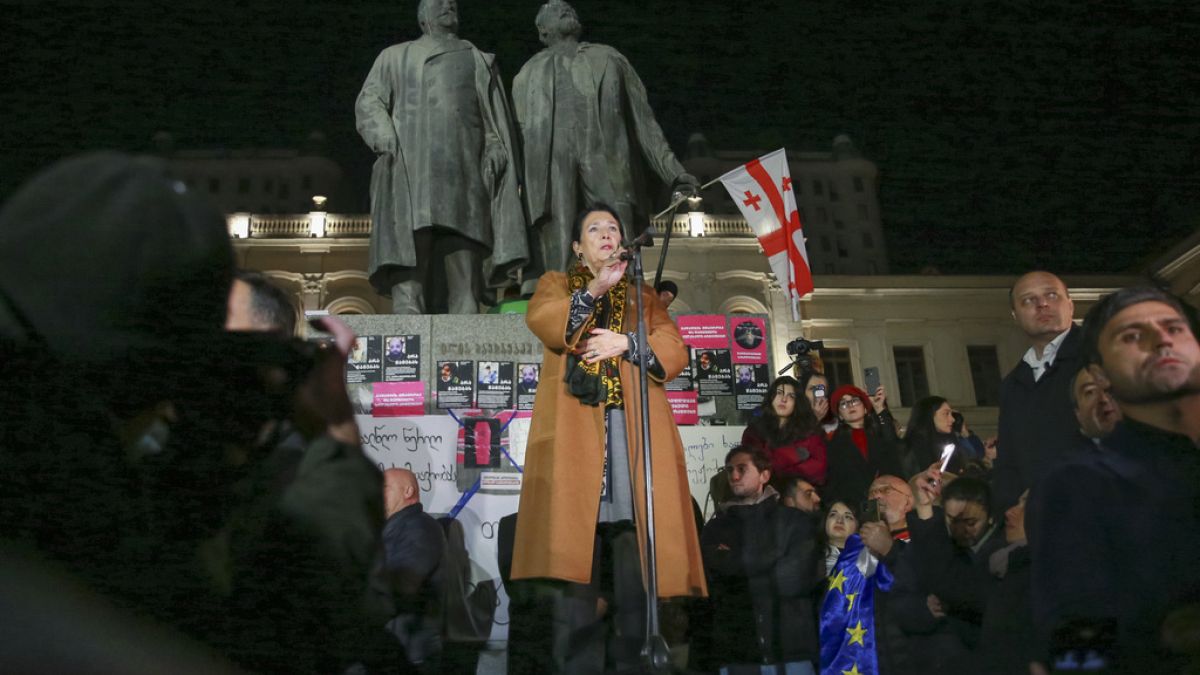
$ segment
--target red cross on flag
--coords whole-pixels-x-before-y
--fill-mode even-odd
[[[791,302],[793,321],[799,321],[798,301],[813,290],[813,282],[804,241],[802,226],[793,191],[784,149],[779,149],[723,175],[720,179],[742,212],[768,258],[771,269],[787,292]]]

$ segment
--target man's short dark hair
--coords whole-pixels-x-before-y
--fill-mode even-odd
[[[771,466],[771,461],[766,452],[761,449],[738,444],[729,450],[725,458],[724,463],[727,467],[731,462],[733,457],[739,454],[745,454],[749,456],[751,461],[760,472],[770,470]]]
[[[780,490],[781,495],[794,499],[800,483],[803,482],[811,484],[803,476],[796,475],[786,477],[780,484]]]
[[[1108,322],[1117,314],[1130,306],[1146,302],[1160,302],[1172,307],[1189,322],[1194,333],[1196,329],[1195,313],[1189,311],[1177,297],[1164,290],[1151,286],[1136,286],[1121,289],[1104,297],[1091,307],[1085,317],[1083,325],[1082,343],[1085,362],[1091,364],[1100,364],[1099,344],[1100,336]]]
[[[235,274],[235,278],[247,284],[251,291],[251,309],[256,319],[274,327],[274,331],[288,337],[295,335],[296,315],[292,304],[286,293],[260,272],[249,270],[238,270]]]
[[[676,283],[670,280],[662,280],[656,285],[655,289],[656,293],[668,292],[677,297],[678,295],[678,287]]]
[[[948,483],[942,491],[941,496],[943,503],[952,500],[957,500],[976,503],[982,505],[986,509],[990,509],[991,497],[991,489],[985,481],[976,478],[966,477],[960,477]]]

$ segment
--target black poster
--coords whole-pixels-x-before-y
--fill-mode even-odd
[[[384,381],[391,382],[407,382],[420,380],[420,335],[401,335],[399,336],[388,336],[384,338]]]
[[[437,397],[437,408],[442,409],[467,408],[473,407],[474,393],[473,361],[438,361],[435,376],[435,389]]]
[[[489,409],[513,409],[514,364],[510,362],[480,361],[478,365],[477,375],[478,389],[476,400],[477,407]]]
[[[736,405],[738,410],[751,410],[760,406],[766,395],[770,382],[770,373],[766,364],[740,364],[735,367],[735,381]]]
[[[381,336],[358,336],[352,345],[347,364],[346,373],[346,382],[352,384],[356,383],[377,382],[382,381],[382,373]]]
[[[733,375],[730,360],[730,353],[728,349],[696,349],[693,367],[694,374],[699,396],[730,395],[734,394],[733,383]]]
[[[517,396],[517,410],[532,410],[540,376],[540,364],[534,363],[520,363],[518,367]]]

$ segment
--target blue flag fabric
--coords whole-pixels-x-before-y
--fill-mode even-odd
[[[876,647],[877,640],[874,622],[874,591],[887,591],[892,587],[893,577],[884,564],[873,557],[863,544],[858,534],[849,537],[829,579],[829,588],[822,603],[820,619],[820,662],[822,675],[878,675],[879,669]]]

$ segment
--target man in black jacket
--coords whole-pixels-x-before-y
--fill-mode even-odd
[[[705,526],[700,542],[709,586],[711,612],[704,612],[693,643],[696,666],[708,672],[724,667],[729,673],[750,672],[758,674],[762,665],[789,665],[789,672],[814,672],[819,651],[813,594],[820,578],[817,552],[811,520],[798,510],[780,505],[776,491],[769,486],[770,460],[766,453],[737,445],[726,456],[726,470],[734,496],[717,517]]]
[[[1079,330],[1072,328],[1074,306],[1064,283],[1055,275],[1042,271],[1032,271],[1018,278],[1010,292],[1013,319],[1029,339],[1030,347],[1022,359],[1004,379],[1001,386],[998,437],[998,450],[993,479],[994,513],[1002,512],[1017,502],[1019,495],[1054,465],[1071,456],[1077,448],[1078,428],[1069,393],[1080,364]]]
[[[1048,661],[1092,656],[1109,659],[1115,672],[1181,672],[1183,655],[1171,651],[1188,645],[1182,636],[1200,601],[1200,537],[1200,454],[1187,426],[1193,422],[1182,409],[1200,398],[1196,375],[1200,370],[1200,346],[1181,302],[1154,288],[1128,288],[1105,297],[1088,312],[1082,345],[1087,359],[1099,367],[1093,372],[1107,381],[1124,417],[1103,443],[1105,451],[1057,468],[1031,493],[1034,614]]]
[[[420,668],[421,672],[438,672],[442,650],[441,633],[443,578],[442,568],[446,550],[446,541],[441,527],[435,519],[423,511],[417,481],[412,472],[406,469],[390,469],[384,472],[384,496],[387,518],[383,531],[385,558],[384,566],[398,614],[387,624],[405,648],[409,661]]]

